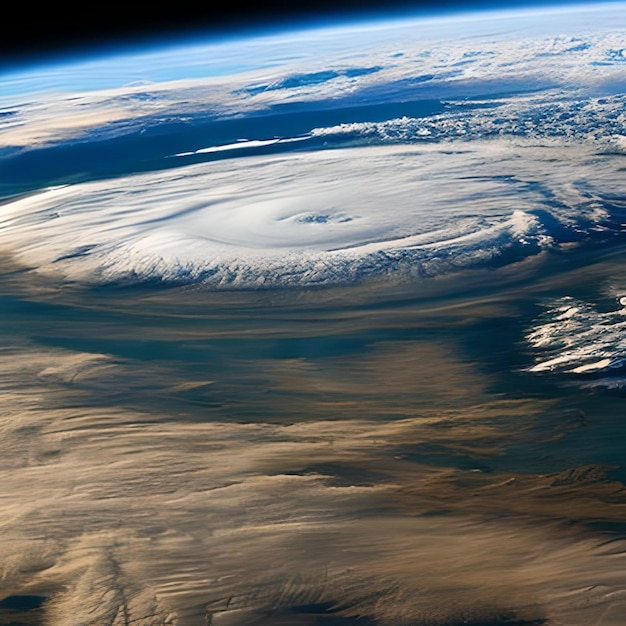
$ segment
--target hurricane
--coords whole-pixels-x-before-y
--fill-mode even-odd
[[[620,237],[624,207],[612,205],[620,159],[603,158],[602,176],[595,175],[598,157],[578,150],[547,147],[540,151],[524,144],[493,147],[468,142],[456,150],[434,147],[378,146],[248,159],[234,170],[229,162],[188,166],[183,177],[178,170],[125,177],[114,182],[92,182],[47,189],[4,204],[0,241],[16,260],[39,271],[85,282],[123,283],[145,281],[172,283],[196,282],[212,288],[243,288],[343,284],[369,278],[434,276],[446,272],[523,258],[567,243]],[[535,181],[541,171],[542,183]]]

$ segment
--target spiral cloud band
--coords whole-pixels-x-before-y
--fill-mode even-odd
[[[119,283],[151,281],[170,283],[200,282],[212,288],[340,284],[367,278],[438,275],[450,271],[523,258],[547,248],[620,230],[620,219],[611,196],[619,193],[612,161],[604,155],[602,175],[593,169],[596,156],[581,149],[482,142],[468,142],[454,146],[382,146],[242,158],[235,169],[230,161],[206,163],[160,172],[52,188],[8,202],[1,209],[0,245],[25,266],[66,279],[94,283]]]

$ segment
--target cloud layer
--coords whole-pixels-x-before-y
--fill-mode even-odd
[[[347,283],[366,278],[429,276],[487,264],[513,261],[562,244],[620,235],[622,207],[614,200],[626,195],[614,170],[620,163],[577,148],[543,147],[478,142],[445,148],[382,147],[350,149],[238,160],[235,170],[228,161],[117,179],[114,186],[109,181],[63,186],[30,195],[3,205],[0,246],[25,266],[70,280],[112,283],[155,281],[169,283],[199,282],[211,287],[303,286]],[[604,165],[600,176],[595,168],[600,157]]]

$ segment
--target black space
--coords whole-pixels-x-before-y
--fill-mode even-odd
[[[0,42],[0,67],[9,65],[14,62],[47,60],[51,57],[76,51],[105,49],[120,45],[137,45],[155,43],[164,39],[206,34],[212,36],[257,30],[261,28],[282,28],[294,25],[312,25],[329,20],[387,15],[449,13],[469,10],[564,4],[565,0],[465,0],[357,0],[322,0],[309,4],[285,0],[257,0],[249,4],[236,4],[223,1],[195,3],[157,2],[144,3],[130,2],[123,5],[100,3],[66,6],[56,2],[36,3],[13,0],[5,16],[3,32]]]

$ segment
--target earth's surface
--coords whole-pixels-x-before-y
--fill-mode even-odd
[[[617,626],[626,623],[626,360],[626,4],[618,3],[333,25],[323,28],[188,42],[4,70],[0,83],[0,623],[67,625],[356,625],[379,626],[532,624]]]

